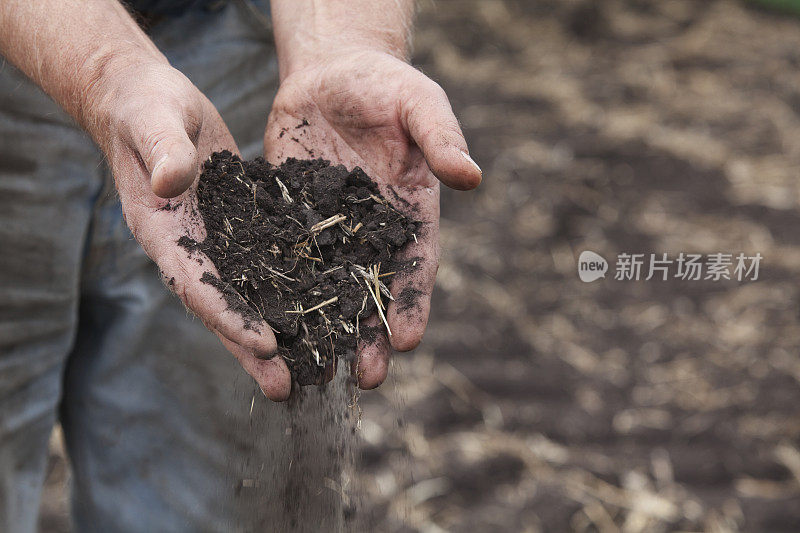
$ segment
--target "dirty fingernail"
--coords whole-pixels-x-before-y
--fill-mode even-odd
[[[475,161],[471,158],[469,154],[462,150],[461,151],[462,156],[478,171],[478,172],[482,174],[482,170],[481,169]]]

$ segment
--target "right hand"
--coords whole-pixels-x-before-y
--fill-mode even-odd
[[[205,270],[217,274],[212,262],[197,252],[190,254],[176,243],[185,234],[201,242],[205,236],[205,228],[197,210],[196,188],[202,162],[213,152],[225,149],[238,153],[234,140],[212,103],[181,73],[164,62],[148,60],[110,67],[104,77],[92,86],[82,121],[104,151],[114,176],[125,218],[134,236],[147,254],[160,268],[165,282],[220,340],[258,384],[268,398],[279,402],[288,398],[291,386],[290,374],[282,358],[262,359],[277,350],[276,340],[269,326],[264,321],[246,327],[242,317],[230,309],[217,288],[199,281]],[[168,203],[177,209],[163,209]]]

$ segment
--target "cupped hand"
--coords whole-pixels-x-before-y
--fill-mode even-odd
[[[177,244],[180,238],[187,235],[200,242],[205,236],[204,226],[196,208],[196,188],[201,164],[212,152],[226,149],[237,152],[234,140],[211,102],[182,74],[165,63],[145,62],[118,68],[92,90],[96,95],[92,109],[87,111],[87,126],[105,152],[116,182],[124,216],[136,239],[161,270],[165,283],[204,324],[215,333],[271,400],[282,400],[288,397],[291,385],[289,372],[282,358],[262,359],[275,351],[277,342],[267,323],[246,324],[240,315],[230,309],[218,290],[200,280],[205,271],[217,273],[211,261],[199,252],[189,252]]]
[[[455,189],[466,190],[475,188],[481,181],[481,170],[469,156],[466,142],[445,93],[437,84],[403,61],[385,52],[361,50],[333,52],[294,71],[283,79],[270,114],[264,140],[265,157],[275,165],[290,157],[321,157],[349,167],[360,166],[377,182],[384,196],[400,210],[409,210],[395,200],[395,195],[415,206],[409,214],[424,224],[416,242],[410,243],[401,251],[405,258],[421,258],[414,273],[396,279],[389,288],[395,297],[408,285],[424,293],[418,305],[401,311],[394,302],[389,304],[387,318],[392,334],[370,344],[362,343],[359,347],[357,374],[361,388],[374,388],[381,384],[387,375],[390,348],[407,352],[419,344],[427,324],[431,295],[438,266],[439,181]]]

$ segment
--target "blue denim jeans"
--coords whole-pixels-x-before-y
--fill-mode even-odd
[[[5,61],[0,69],[0,533],[35,532],[50,433],[57,420],[62,425],[72,470],[72,516],[76,532],[271,531],[338,529],[342,526],[341,495],[327,488],[325,478],[337,479],[337,466],[320,455],[322,446],[302,441],[302,434],[319,434],[323,443],[329,426],[314,417],[323,398],[312,390],[296,405],[270,404],[218,341],[161,286],[155,265],[142,252],[123,221],[109,172],[92,140],[43,93]],[[157,45],[217,106],[246,158],[260,154],[268,110],[279,82],[274,47],[264,11],[260,15],[242,2],[229,2],[215,11],[197,9],[157,23],[149,32]],[[286,502],[289,497],[306,501],[299,510]],[[307,516],[305,505],[318,511]]]

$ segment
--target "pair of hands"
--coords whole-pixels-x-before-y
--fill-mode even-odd
[[[270,113],[264,139],[264,158],[276,164],[289,157],[308,158],[308,147],[315,155],[349,167],[360,166],[385,190],[391,185],[405,199],[419,208],[413,215],[425,223],[424,237],[406,247],[405,255],[424,258],[414,276],[396,281],[390,289],[395,295],[408,283],[425,293],[419,308],[403,313],[390,303],[387,318],[394,335],[372,344],[359,346],[357,372],[360,388],[376,388],[386,377],[390,350],[408,351],[419,343],[425,329],[438,261],[439,180],[452,188],[467,190],[479,185],[482,172],[468,156],[466,143],[443,90],[420,72],[385,51],[354,50],[305,65],[284,77]],[[193,210],[200,165],[212,152],[227,149],[238,154],[235,142],[214,106],[187,78],[164,62],[133,63],[114,74],[112,86],[96,87],[95,128],[116,180],[124,216],[134,236],[161,269],[165,282],[222,342],[256,381],[268,398],[278,401],[288,398],[291,388],[290,374],[282,358],[263,359],[276,350],[276,340],[268,324],[245,330],[242,318],[230,309],[216,289],[199,281],[204,271],[215,269],[206,257],[201,264],[176,243],[185,234],[202,241],[205,230]],[[280,133],[283,127],[291,131],[304,119],[308,122],[301,144]],[[168,198],[177,209],[164,210]]]

